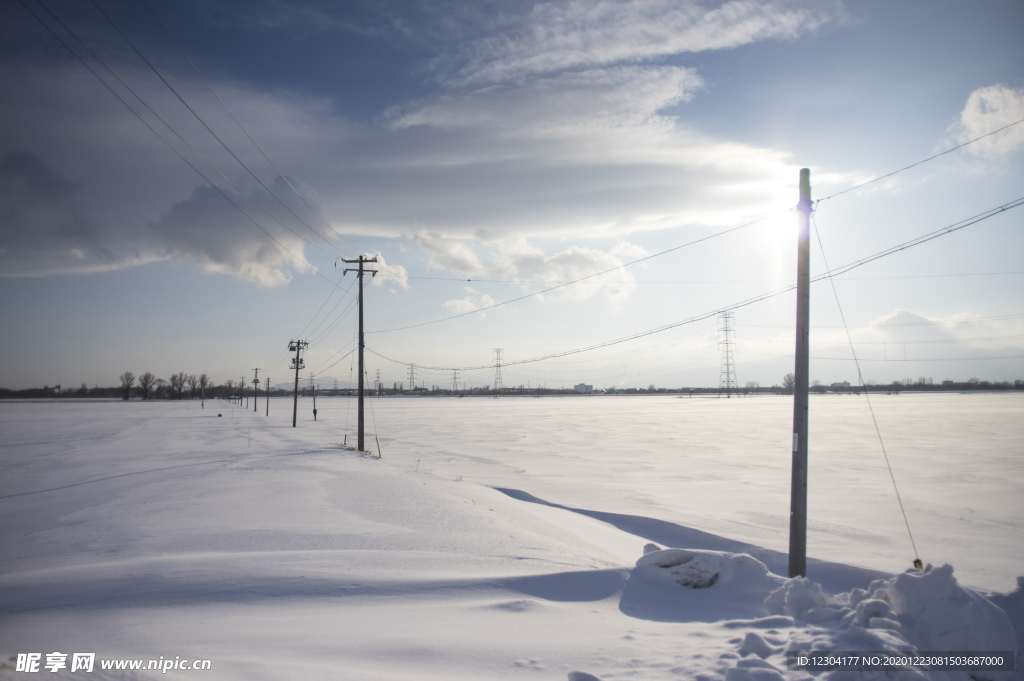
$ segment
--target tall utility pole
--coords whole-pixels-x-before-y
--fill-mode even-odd
[[[805,168],[800,171],[798,214],[798,262],[794,402],[789,557],[789,577],[806,576],[807,486],[808,482],[808,384],[809,360],[809,225],[812,208],[809,169]]]
[[[266,416],[269,417],[269,402],[270,380],[268,376],[266,379],[265,404],[266,402]]]
[[[415,365],[410,363],[409,368],[409,383],[411,392],[415,393],[416,384],[415,381]]]
[[[293,406],[293,429],[297,425],[297,400],[298,392],[299,370],[304,368],[304,362],[301,358],[301,351],[309,345],[307,341],[298,340],[290,342],[288,347],[289,351],[295,352],[296,356],[292,360],[291,368],[295,369],[294,399]]]
[[[498,348],[494,349],[495,357],[495,379],[494,394],[495,398],[502,396],[503,392],[502,365],[503,353],[503,349]]]
[[[733,317],[731,311],[724,311],[719,318],[722,322],[722,327],[720,331],[721,340],[719,344],[722,349],[722,362],[720,374],[720,394],[724,390],[728,399],[732,393],[738,393],[738,385],[733,358],[734,344],[732,337],[734,329],[732,325]]]
[[[380,370],[378,369],[375,374],[375,389],[378,399],[383,391],[383,386],[381,378]]]
[[[346,263],[358,263],[358,268],[344,269],[343,276],[350,271],[357,272],[359,293],[358,298],[359,311],[358,368],[359,373],[358,384],[357,435],[357,451],[365,451],[364,446],[364,394],[365,390],[364,379],[364,344],[363,277],[365,273],[371,273],[372,278],[378,271],[364,269],[364,263],[377,263],[377,257],[367,258],[360,254],[356,259],[341,259]]]
[[[258,412],[257,411],[257,399],[259,382],[258,379],[258,373],[259,369],[255,367],[254,371],[255,373],[253,382],[254,388],[254,413]]]
[[[457,369],[453,369],[453,374],[452,393],[454,394],[458,392],[458,382]]]
[[[243,399],[245,397],[244,388],[245,384],[245,380],[244,376],[241,376],[239,384],[240,387],[239,404],[241,407]],[[245,405],[247,409],[247,400]]]

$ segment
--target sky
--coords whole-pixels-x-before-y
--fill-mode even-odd
[[[495,384],[495,348],[503,351],[502,383],[557,388],[583,382],[599,388],[719,386],[722,366],[722,310],[733,313],[737,383],[772,386],[793,369],[798,181],[800,168],[810,168],[814,210],[811,275],[844,266],[1011,203],[1024,193],[1024,108],[1024,7],[1018,2],[665,2],[220,2],[20,0],[0,4],[0,341],[0,388],[117,384],[120,373],[206,373],[216,382],[259,374],[277,384],[290,383],[288,341],[309,340],[301,380],[348,387],[355,379],[356,279],[338,259],[375,255],[377,275],[365,284],[366,376],[409,386],[412,363],[417,385],[476,387]],[[1024,209],[1009,208],[974,224],[868,263],[811,286],[811,380],[857,383],[855,351],[865,380],[1024,380]]]

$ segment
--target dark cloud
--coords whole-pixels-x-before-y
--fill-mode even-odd
[[[269,286],[285,283],[291,278],[287,271],[293,268],[302,268],[303,241],[293,234],[274,234],[280,245],[267,237],[213,187],[202,186],[195,189],[187,200],[177,202],[158,220],[149,224],[149,231],[157,248],[167,257],[192,263],[204,271],[230,274]]]
[[[80,184],[71,181],[31,153],[10,151],[0,162],[0,276],[36,276],[58,273],[80,273],[116,269],[167,259],[187,262],[204,271],[230,274],[268,286],[288,282],[292,268],[301,268],[304,242],[292,233],[274,234],[280,245],[265,235],[211,186],[198,186],[188,199],[174,203],[161,217],[140,228],[130,224],[119,224],[90,217]]]

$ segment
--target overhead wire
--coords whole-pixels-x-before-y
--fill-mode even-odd
[[[997,129],[944,151],[889,173],[841,191],[835,193],[820,199],[816,203],[822,202],[893,176],[922,164],[926,163],[940,157],[971,145],[981,140],[996,134],[1016,125],[1024,123],[1024,119],[1020,119],[1003,126]]]
[[[721,236],[740,230],[768,219],[766,216],[683,244],[633,260],[629,262],[594,273],[509,300],[450,316],[430,321],[395,328],[371,331],[365,333],[385,333],[410,329],[447,321],[496,308],[549,292],[621,269]]]
[[[453,277],[445,277],[382,275],[382,278],[464,282],[469,283],[552,284],[566,284],[583,283],[578,280],[491,279],[480,279]],[[596,285],[623,284],[714,284],[759,283],[787,281],[789,279],[736,279],[734,280],[671,280],[653,281],[635,280],[586,282]],[[902,275],[882,277],[851,277],[843,281],[857,281],[903,279],[987,276],[1018,274],[1024,274],[1023,270],[1021,271],[984,272],[976,273],[957,273],[926,275]]]
[[[156,14],[146,0],[140,0],[181,54],[192,67],[226,111],[250,141],[296,195],[321,221],[345,243],[348,243],[344,236],[337,232],[327,219],[320,214],[291,183],[241,123],[188,56],[180,45],[171,34],[169,30]]]
[[[706,319],[724,312],[749,306],[796,289],[796,283],[783,288],[768,292],[679,321],[607,341],[569,350],[561,351],[527,359],[503,362],[502,366],[531,363],[581,353],[630,341],[663,332],[667,330]],[[960,230],[983,221],[1024,204],[1023,197],[947,226],[844,265],[838,269],[811,277],[810,281],[814,283],[833,276],[837,273],[847,272],[879,259],[908,249]],[[494,365],[480,365],[468,367],[439,367],[416,364],[417,367],[447,371],[485,368]],[[366,350],[386,360],[407,366],[412,363],[397,360],[366,347]]]
[[[946,320],[873,325],[844,327],[842,326],[830,326],[824,325],[811,327],[815,329],[844,328],[865,329],[939,325],[958,324],[967,324],[988,321],[1001,321],[1024,318],[1024,313],[1015,313],[1013,314],[957,320]],[[791,329],[793,325],[772,325],[750,324],[738,324],[738,326],[746,327],[767,328],[784,328]]]
[[[217,191],[248,220],[271,239],[277,246],[307,267],[316,274],[326,279],[316,268],[301,256],[285,246],[275,237],[247,213],[219,186],[211,180],[169,142],[122,97],[78,54],[58,36],[56,32],[31,10],[23,0],[19,0],[20,4],[63,46],[160,140],[208,184]],[[235,185],[171,126],[130,87],[55,14],[42,0],[35,1],[102,66],[129,92],[184,144],[248,199],[253,200]],[[305,243],[313,244],[304,238]]]
[[[386,333],[422,327],[482,312],[513,303],[593,278],[620,269],[727,234],[760,222],[768,218],[762,218],[683,244],[592,274],[515,298],[454,315],[425,322],[387,329],[375,330],[366,333]],[[923,236],[861,260],[846,265],[832,275],[837,276],[875,260],[901,250],[912,247],[966,227],[986,219],[994,215],[1019,206],[1024,202],[1024,196],[980,214]],[[786,289],[795,288],[795,284]]]
[[[116,90],[88,65],[86,61],[57,35],[23,0],[17,1],[64,47],[107,89],[147,128],[161,140],[180,159],[192,169],[243,215],[266,235],[276,245],[297,260],[308,267],[315,273],[319,274],[318,270],[301,256],[297,254],[279,241],[240,206],[229,198],[224,190],[187,159],[149,123],[136,112],[126,100]],[[222,173],[190,144],[131,88],[73,31],[41,0],[35,1],[52,16],[56,23],[64,29],[107,71],[168,129],[192,151],[226,179]],[[241,194],[252,201],[240,188]]]
[[[332,288],[328,296],[320,307],[303,329],[299,333],[295,335],[295,338],[301,338],[305,332],[317,317],[332,297],[336,290],[340,290],[340,283],[344,275],[342,275],[334,288]],[[334,308],[345,298],[340,298],[338,301],[325,318],[329,317]],[[352,283],[348,288],[343,291],[344,294],[348,294],[352,287]],[[317,325],[311,333],[315,333],[316,329],[321,325]]]
[[[235,153],[212,129],[185,100],[182,96],[156,68],[95,0],[90,0],[91,3],[152,71],[200,123],[252,178],[272,196],[295,218],[320,239],[341,253],[337,246],[317,232],[291,210]],[[250,197],[251,201],[262,209],[269,216],[287,228],[291,229]],[[319,250],[324,250],[302,237],[300,237]]]

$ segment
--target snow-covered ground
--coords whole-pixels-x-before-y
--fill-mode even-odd
[[[269,418],[225,403],[0,403],[0,661],[25,653],[96,653],[95,678],[321,679],[591,679],[751,679],[810,679],[808,672],[786,670],[785,649],[871,650],[1016,647],[1024,630],[1024,597],[1016,578],[1024,573],[1024,395],[905,394],[872,398],[921,559],[937,568],[896,578],[915,557],[863,397],[815,396],[811,399],[809,582],[786,580],[792,399],[769,397],[724,400],[668,397],[472,398],[393,398],[368,401],[367,444],[379,433],[383,460],[344,449],[355,437],[355,400],[320,398],[314,423],[309,399],[300,400],[299,428],[291,429],[291,401],[272,400]],[[100,659],[158,659],[211,659],[211,671],[103,671]],[[834,672],[832,678],[923,678],[914,671],[890,675]],[[26,678],[11,659],[0,671],[0,678]],[[930,679],[965,679],[965,673],[930,673]],[[68,665],[50,678],[80,678]],[[993,594],[990,602],[955,583]]]

